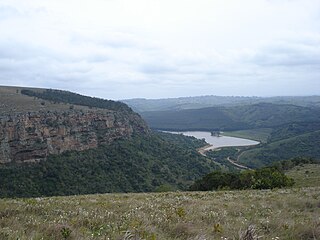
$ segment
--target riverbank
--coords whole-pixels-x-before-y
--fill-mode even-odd
[[[197,149],[197,150],[202,156],[206,156],[205,152],[211,150],[213,146],[214,145],[207,144],[209,145],[206,145],[203,147]]]

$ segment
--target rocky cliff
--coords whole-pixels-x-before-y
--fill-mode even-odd
[[[133,112],[113,111],[102,109],[100,110],[89,110],[85,111],[81,110],[53,111],[41,111],[29,113],[21,113],[5,115],[0,116],[0,163],[19,162],[33,162],[43,160],[50,154],[59,154],[68,150],[75,150],[80,151],[92,148],[96,148],[99,144],[107,144],[119,138],[128,138],[135,132],[148,133],[149,129],[139,115]]]

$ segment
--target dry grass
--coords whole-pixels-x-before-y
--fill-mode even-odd
[[[19,113],[28,112],[33,112],[41,110],[49,111],[62,111],[69,110],[71,104],[58,103],[54,103],[41,99],[39,99],[21,94],[21,90],[25,88],[17,87],[10,87],[0,86],[0,115],[5,114]],[[74,109],[81,109],[85,110],[89,108],[82,106],[74,106]],[[43,89],[32,89],[38,91],[43,91]]]
[[[28,199],[0,199],[0,239],[153,239],[203,239],[320,239],[320,187],[310,188],[283,189],[272,191],[230,191],[208,192],[187,192],[136,194],[112,194]]]
[[[286,175],[294,179],[295,179],[295,187],[316,187],[320,186],[320,164],[308,164],[301,166],[297,166],[287,172]]]

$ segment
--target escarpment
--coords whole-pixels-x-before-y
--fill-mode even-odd
[[[49,154],[59,154],[66,151],[71,150],[81,151],[97,147],[101,144],[107,144],[119,138],[129,138],[134,132],[148,133],[149,129],[139,115],[133,112],[119,111],[114,111],[103,109],[96,109],[94,110],[40,111],[36,112],[9,114],[0,116],[0,163],[21,162],[34,162],[46,159]]]

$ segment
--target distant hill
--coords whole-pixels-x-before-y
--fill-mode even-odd
[[[182,97],[178,98],[156,99],[145,99],[141,98],[121,100],[138,112],[155,111],[181,110],[188,109],[195,109],[211,107],[220,106],[231,106],[248,105],[262,103],[285,104],[290,104],[300,106],[308,107],[315,106],[320,107],[320,96],[294,96],[272,97],[251,97],[229,96],[198,96],[194,97]]]
[[[320,142],[320,130],[313,132],[294,136],[277,141],[270,141],[270,143],[258,147],[253,149],[242,152],[239,157],[238,161],[250,167],[257,168],[267,165],[271,165],[276,162],[286,159],[297,157],[310,157],[320,159],[320,150],[319,146]]]
[[[254,128],[268,128],[290,123],[307,122],[316,122],[320,121],[320,108],[304,107],[286,104],[259,103],[259,104],[246,105],[227,107],[213,107],[209,108],[168,111],[153,111],[140,113],[147,122],[151,128],[169,130],[238,130]]]
[[[226,132],[226,135],[248,138],[263,141],[260,145],[253,147],[241,149],[236,155],[232,154],[229,156],[238,160],[241,164],[253,168],[257,168],[272,164],[275,162],[295,157],[311,157],[320,159],[320,153],[319,149],[320,139],[320,108],[314,106],[310,107],[306,107],[289,104],[258,103],[247,105],[231,106],[227,107],[225,106],[196,109],[161,111],[153,111],[140,113],[144,119],[145,119],[151,128],[172,131],[213,131],[217,130]],[[227,158],[222,157],[224,163],[228,163]],[[232,131],[229,135],[228,131]]]

